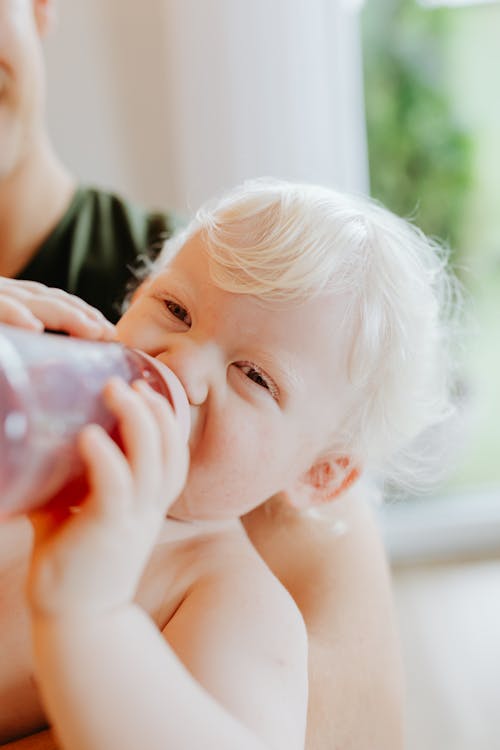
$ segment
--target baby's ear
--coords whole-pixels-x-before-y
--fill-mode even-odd
[[[293,489],[287,493],[289,501],[295,506],[303,509],[329,502],[342,494],[359,476],[359,469],[353,465],[350,457],[335,454],[321,457],[301,476]]]

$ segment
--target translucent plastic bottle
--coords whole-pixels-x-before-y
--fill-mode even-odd
[[[0,324],[0,519],[21,513],[50,501],[57,507],[66,504],[75,505],[81,500],[86,488],[83,467],[76,450],[76,437],[83,426],[91,422],[99,424],[117,441],[116,420],[105,406],[101,397],[103,386],[115,374],[130,383],[142,377],[157,391],[170,400],[187,440],[190,424],[188,401],[180,382],[170,370],[153,358],[115,343],[93,342],[48,333],[40,334]]]

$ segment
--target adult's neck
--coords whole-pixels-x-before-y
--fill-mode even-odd
[[[13,171],[0,181],[0,276],[12,277],[19,273],[36,253],[39,247],[61,219],[70,201],[75,189],[75,181],[56,156],[45,136],[31,148]]]

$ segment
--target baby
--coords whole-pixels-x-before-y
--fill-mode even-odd
[[[31,514],[35,537],[28,586],[37,681],[43,704],[63,749],[80,750],[155,748],[303,748],[307,705],[307,639],[298,608],[256,554],[238,518],[278,494],[299,509],[308,510],[338,497],[360,474],[406,467],[411,441],[449,414],[445,316],[452,286],[442,254],[417,229],[370,201],[311,186],[258,179],[244,184],[200,212],[186,230],[165,245],[117,326],[118,340],[158,358],[177,373],[191,404],[192,427],[187,451],[168,404],[141,382],[129,387],[116,380],[109,383],[104,395],[119,424],[124,452],[99,428],[92,424],[81,433],[80,448],[91,488],[78,512],[55,519],[44,509]],[[0,287],[0,318],[21,324],[60,327],[80,335],[110,336],[101,320],[67,296],[44,288],[11,281]]]

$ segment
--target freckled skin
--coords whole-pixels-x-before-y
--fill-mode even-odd
[[[338,408],[348,400],[348,385],[342,371],[342,340],[334,353],[324,347],[324,340],[335,326],[341,311],[341,300],[320,298],[301,304],[276,305],[264,304],[250,296],[225,292],[209,282],[208,262],[200,237],[195,235],[181,250],[168,267],[149,283],[117,326],[119,340],[157,357],[174,371],[184,385],[193,408],[197,429],[190,445],[191,457],[189,477],[183,493],[170,512],[177,517],[228,518],[242,515],[278,492],[289,488],[314,462],[327,443],[337,421],[344,415]],[[293,367],[293,376],[283,385],[282,364],[288,370]],[[273,399],[273,387],[280,393]]]
[[[387,572],[376,529],[362,501],[350,499],[348,504],[338,506],[339,517],[348,523],[349,533],[338,544],[323,527],[289,510],[277,510],[273,502],[250,512],[243,521],[254,546],[292,594],[303,613],[310,635],[311,695],[307,750],[321,750],[326,747],[369,747],[373,750],[398,748],[400,706],[397,685],[399,665],[393,631]],[[46,29],[40,0],[0,0],[0,261],[0,275],[14,276],[25,264],[65,210],[75,184],[50,150],[43,123],[44,81],[40,37]],[[3,648],[0,663],[0,743],[39,731],[47,724],[33,676],[31,625],[24,594],[31,539],[30,525],[21,518],[0,526],[0,642]],[[318,414],[309,414],[316,428],[304,437],[303,451],[294,445],[296,462],[289,456],[266,448],[274,433],[265,434],[263,429],[243,434],[229,430],[218,445],[223,455],[246,444],[248,466],[276,463],[275,472],[266,482],[259,474],[257,490],[264,496],[278,487],[290,469],[305,468],[322,437],[324,409]],[[137,599],[160,627],[179,603],[179,589],[173,589],[166,598],[164,561],[156,554],[142,581]],[[255,500],[226,459],[226,470],[232,481],[226,494],[221,495],[216,473],[225,467],[217,461],[211,483],[205,487],[190,513],[207,512],[205,501],[212,491],[218,499],[208,513],[224,518],[228,512],[247,510]],[[203,443],[226,417],[231,422],[233,411],[223,412],[207,429],[202,407],[193,406],[200,427],[195,446],[199,477],[193,476],[193,496],[198,495],[204,463],[215,457]],[[57,746],[51,735],[42,732],[19,744],[19,750],[52,750]],[[178,542],[189,553],[178,558],[180,567],[193,558],[194,544]],[[258,321],[251,318],[245,321],[249,333],[258,331]],[[306,378],[310,383],[305,354],[302,359]],[[321,356],[327,354],[322,340],[317,347]],[[299,418],[299,411],[290,406],[290,417]],[[22,23],[16,30],[13,25],[14,13]],[[301,313],[294,318],[294,326],[301,326]],[[182,506],[177,510],[180,515],[191,511]],[[180,588],[190,582],[181,576]],[[362,722],[357,707],[364,706]],[[327,337],[336,329],[333,321]],[[239,486],[243,494],[234,499]]]

